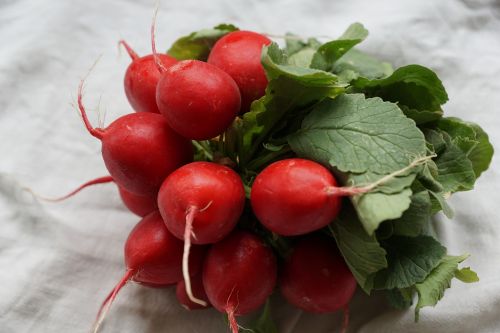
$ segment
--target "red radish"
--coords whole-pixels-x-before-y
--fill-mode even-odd
[[[82,94],[83,80],[78,89],[78,104],[85,125],[90,134],[102,141],[102,153],[105,165],[116,183],[128,191],[141,195],[154,195],[158,190],[162,182],[169,174],[180,166],[192,160],[193,153],[191,142],[183,138],[173,131],[161,115],[147,112],[133,113],[120,117],[105,128],[93,128],[88,119],[82,100]]]
[[[213,245],[209,251],[203,265],[203,284],[210,303],[220,312],[227,313],[232,332],[238,333],[238,326],[235,316],[247,314],[263,305],[274,289],[277,277],[277,266],[276,259],[273,253],[257,236],[245,231],[235,231],[222,241]]]
[[[208,244],[218,242],[231,232],[237,223],[242,213],[245,202],[245,193],[242,181],[238,174],[228,167],[210,162],[194,162],[183,166],[172,173],[161,186],[158,196],[158,207],[168,229],[174,235],[185,242],[183,270],[187,293],[191,301],[202,305],[206,304],[192,295],[187,263],[191,242],[197,244]]]
[[[363,194],[372,191],[378,186],[387,182],[430,160],[433,156],[425,156],[414,160],[408,166],[382,177],[376,181],[367,185],[358,187],[339,187],[333,175],[324,166],[314,161],[298,158],[285,159],[273,163],[268,166],[256,177],[251,190],[251,203],[254,213],[262,224],[268,229],[280,235],[289,236],[305,234],[320,229],[333,221],[340,211],[341,197]]]
[[[251,31],[235,31],[226,35],[217,41],[210,53],[207,62],[218,67],[230,75],[234,80],[240,89],[242,101],[241,111],[245,112],[249,111],[251,102],[263,96],[268,83],[264,69],[261,63],[261,55],[263,46],[271,44],[271,40],[265,36]]]
[[[356,281],[339,252],[332,239],[328,239],[321,235],[311,235],[299,240],[295,245],[290,256],[281,270],[279,283],[282,294],[288,302],[308,312],[319,313],[334,312],[343,309],[344,313],[343,333],[347,327],[348,317],[348,305],[356,289]]]
[[[191,284],[192,292],[195,297],[204,301],[208,305],[204,306],[199,304],[191,301],[187,293],[185,281],[184,280],[178,281],[176,289],[176,296],[180,304],[185,308],[189,310],[205,309],[211,306],[208,299],[203,286],[202,278],[202,274],[198,274],[190,278]]]
[[[133,271],[131,279],[139,283],[148,283],[158,285],[163,285],[175,283],[182,280],[182,260],[183,242],[172,235],[165,226],[162,218],[158,211],[151,213],[142,219],[131,232],[125,244],[125,260],[127,271]],[[192,256],[190,263],[191,273],[196,274],[200,267],[203,252],[201,247],[193,247]]]
[[[122,187],[118,187],[120,196],[123,202],[128,209],[133,213],[139,216],[143,217],[154,211],[158,210],[157,201],[157,195],[141,195],[135,194],[127,190]]]
[[[158,205],[166,225],[170,232],[180,239],[184,238],[187,214],[192,213],[192,225],[195,236],[192,241],[196,244],[209,244],[219,241],[229,234],[236,224],[243,210],[245,198],[244,186],[238,174],[228,167],[214,163],[201,161],[187,164],[174,171],[163,183],[158,194]]]
[[[184,137],[195,140],[201,140],[210,139],[221,134],[228,128],[239,113],[241,102],[241,96],[237,85],[229,75],[217,67],[202,61],[194,60],[185,60],[167,68],[160,63],[156,50],[154,36],[155,16],[151,29],[151,37],[153,53],[157,67],[161,72],[161,76],[157,86],[156,97],[157,104],[161,114],[166,118],[171,128]]]
[[[158,81],[160,77],[160,73],[156,67],[153,55],[149,55],[140,57],[137,54],[125,41],[121,40],[119,44],[123,45],[127,51],[132,61],[127,69],[124,80],[124,87],[126,95],[133,109],[138,112],[147,112],[160,113],[156,104],[156,89]],[[158,54],[158,59],[166,69],[178,61],[174,58],[165,54]]]
[[[143,218],[134,228],[130,233],[124,247],[126,272],[122,278],[102,304],[98,314],[94,328],[95,333],[98,329],[117,294],[128,281],[132,281],[149,286],[159,287],[162,286],[167,286],[182,280],[182,264],[183,242],[172,235],[165,226],[160,214],[156,211]],[[191,252],[190,271],[194,274],[198,273],[201,267],[203,256],[204,248],[200,247],[193,247]]]
[[[157,104],[160,111],[166,118],[171,127],[177,132],[186,138],[199,140],[210,139],[224,132],[240,111],[240,95],[237,85],[231,77],[220,69],[207,63],[196,60],[184,60],[170,67],[162,74],[157,87]]]
[[[341,196],[333,195],[328,190],[337,186],[337,182],[329,170],[317,163],[309,160],[293,158],[283,160],[273,163],[267,167],[256,177],[251,190],[251,202],[254,213],[262,224],[270,230],[278,234],[287,236],[304,234],[321,228],[329,224],[339,214],[341,203]]]

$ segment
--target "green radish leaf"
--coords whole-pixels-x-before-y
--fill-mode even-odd
[[[451,286],[451,280],[456,277],[467,283],[475,282],[479,280],[476,273],[467,268],[460,270],[458,268],[458,264],[464,261],[469,255],[463,255],[461,256],[445,256],[426,278],[415,286],[418,294],[418,301],[415,310],[415,321],[419,321],[419,313],[422,307],[429,306],[435,306],[437,303],[444,295],[445,290]]]
[[[288,56],[292,56],[292,55],[301,51],[305,49],[309,49],[316,50],[321,46],[321,42],[314,38],[310,38],[305,41],[301,40],[298,36],[288,33],[285,37],[286,44],[284,50],[284,51]]]
[[[440,105],[444,104],[448,99],[446,91],[437,75],[431,70],[425,67],[418,65],[409,65],[397,69],[389,77],[371,80],[361,77],[352,82],[353,87],[365,93],[370,96],[378,96],[387,101],[391,101],[415,110],[427,111],[440,110]]]
[[[305,48],[288,57],[287,64],[299,67],[309,68],[311,64],[311,62],[316,52],[316,50],[312,48]]]
[[[409,206],[411,201],[410,197],[412,192],[409,188],[412,184],[420,167],[408,171],[406,175],[398,176],[378,186],[367,194],[351,196],[351,200],[360,220],[362,223],[367,233],[371,235],[379,226],[383,221],[400,217]],[[349,174],[347,182],[349,186],[360,187],[374,183],[385,176],[376,174],[371,172],[367,172],[363,174]]]
[[[296,66],[309,68],[313,57],[317,49],[322,45],[317,39],[311,38],[305,42],[297,38],[296,36],[288,34],[286,40],[286,46],[284,52],[288,55],[287,64]]]
[[[435,179],[438,177],[438,168],[434,161],[428,161],[423,167],[418,176],[418,180],[425,188],[435,192],[443,192],[444,190],[443,186]]]
[[[287,65],[286,55],[280,50],[276,44],[272,44],[268,47],[263,47],[262,63],[270,80],[265,95],[260,99],[253,102],[250,112],[245,113],[238,129],[239,137],[238,153],[240,164],[244,169],[253,158],[256,153],[276,128],[281,126],[293,113],[301,110],[329,96],[333,97],[345,91],[343,85],[338,84],[336,76],[327,72]]]
[[[357,22],[355,22],[350,25],[346,30],[337,40],[364,40],[368,35],[368,31],[361,23]]]
[[[229,24],[220,24],[211,29],[204,29],[180,38],[174,42],[174,43],[167,52],[167,54],[179,60],[194,59],[206,61],[211,49],[218,39],[231,32],[239,30],[236,26]]]
[[[404,310],[410,307],[413,303],[413,297],[415,292],[413,288],[405,288],[403,289],[391,289],[387,290],[385,294],[388,301],[391,306],[397,309]]]
[[[483,172],[488,169],[491,162],[494,150],[489,140],[488,136],[480,126],[470,122],[466,122],[458,118],[448,117],[440,120],[437,125],[439,129],[446,132],[451,138],[453,143],[463,151],[467,158],[471,161],[473,170],[477,179]]]
[[[352,207],[348,206],[344,206],[339,216],[329,227],[335,238],[337,245],[358,283],[365,292],[369,294],[373,286],[373,278],[374,274],[387,266],[386,256],[386,251],[381,247],[374,235],[370,236],[365,232]]]
[[[454,141],[459,138],[468,138],[472,140],[476,140],[476,133],[472,126],[458,118],[452,117],[447,117],[442,119],[437,123],[437,127],[441,130],[446,132],[452,139]]]
[[[418,183],[421,185],[422,189],[426,189],[430,196],[431,208],[431,216],[442,210],[447,217],[451,219],[454,215],[453,209],[447,204],[446,199],[449,197],[450,193],[445,193],[443,185],[437,180],[439,171],[438,167],[434,161],[428,161],[422,168],[418,176]],[[440,151],[443,152],[445,148],[445,141],[439,133],[432,131],[437,134],[434,138],[436,141]],[[428,135],[431,132],[427,132]]]
[[[326,43],[318,48],[312,59],[310,67],[327,71],[331,71],[333,69],[334,63],[356,45],[364,40],[368,36],[368,32],[361,23],[352,23],[340,38]]]
[[[467,157],[467,156],[458,146],[454,144],[450,136],[445,132],[439,132],[431,130],[426,132],[426,138],[434,147],[438,155],[434,160],[438,170],[438,174],[436,180],[442,185],[444,193],[470,190],[473,188],[476,178],[471,161]]]
[[[428,191],[431,196],[431,211],[433,215],[441,210],[442,210],[446,217],[450,219],[454,217],[454,212],[452,208],[450,207],[446,201],[445,194],[446,193],[442,192],[437,193],[430,190]]]
[[[380,289],[409,288],[417,283],[421,283],[437,265],[446,253],[446,248],[440,244],[437,240],[429,236],[420,235],[416,237],[394,236],[389,239],[384,241],[382,245],[387,252],[388,267],[378,272],[375,278],[375,288]]]
[[[263,48],[262,59],[262,65],[264,66],[267,75],[269,79],[274,79],[283,76],[288,77],[298,82],[302,82],[310,86],[319,86],[317,87],[330,86],[336,84],[338,80],[337,76],[331,73],[321,70],[296,66],[288,64],[288,59],[286,54],[279,47],[276,43],[273,43],[268,46]]]
[[[441,154],[446,148],[446,143],[443,136],[442,132],[441,132],[437,130],[424,130],[426,141],[427,139],[427,144],[430,150],[431,150],[437,154]],[[437,176],[438,172],[436,172]]]
[[[386,77],[393,73],[393,67],[388,63],[379,61],[379,60],[357,49],[351,49],[333,64],[333,72],[337,74],[342,78],[344,82],[349,82],[360,77],[371,80]]]
[[[372,235],[382,222],[387,220],[399,218],[410,206],[412,193],[411,189],[407,188],[399,192],[390,194],[379,192],[371,192],[361,195],[356,195],[351,197],[351,200],[357,212],[359,218],[366,232],[370,235]]]
[[[398,105],[407,117],[413,119],[417,125],[421,125],[436,121],[440,119],[443,115],[443,111],[441,109],[437,109],[433,111],[412,109],[404,105]]]
[[[467,154],[467,158],[471,161],[476,177],[477,178],[485,171],[489,168],[494,152],[493,145],[489,141],[488,134],[477,124],[469,123],[476,132],[476,139],[479,143]]]
[[[422,191],[411,195],[411,202],[409,207],[400,218],[389,221],[393,226],[393,231],[395,235],[415,237],[423,233],[430,220],[432,205],[428,191]]]
[[[310,113],[303,120],[301,130],[289,136],[288,140],[291,147],[298,155],[334,167],[343,172],[354,173],[363,173],[369,171],[380,174],[386,174],[405,167],[417,157],[426,155],[426,149],[424,137],[413,121],[404,116],[403,112],[393,103],[385,102],[378,98],[366,98],[361,94],[343,94],[334,99],[327,99],[316,105]]]
[[[471,283],[478,282],[479,280],[477,273],[471,270],[469,266],[464,268],[460,269],[455,272],[455,277],[461,281],[465,283]]]

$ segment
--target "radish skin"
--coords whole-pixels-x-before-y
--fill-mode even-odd
[[[136,227],[131,232],[125,244],[125,264],[128,269],[132,269],[136,271],[133,280],[140,283],[152,283],[158,285],[165,285],[175,283],[182,280],[182,264],[183,242],[172,235],[165,226],[162,218],[157,210],[142,219]],[[202,262],[203,247],[197,246],[192,247],[190,267],[192,274],[196,274],[200,268],[201,260]]]
[[[157,67],[161,74],[156,91],[156,102],[161,114],[166,118],[171,128],[184,137],[193,140],[204,140],[213,138],[221,134],[229,127],[240,111],[241,103],[240,91],[235,81],[227,73],[215,66],[198,60],[183,60],[168,68],[163,65],[156,50],[155,35],[155,28],[157,11],[155,11],[151,28],[151,40],[153,55]]]
[[[317,230],[329,224],[339,213],[341,206],[341,197],[336,195],[329,195],[325,189],[337,186],[337,182],[331,173],[323,166],[315,162],[303,159],[294,158],[278,161],[268,166],[256,177],[251,190],[251,202],[254,213],[262,224],[270,230],[278,234],[288,236],[304,234]]]
[[[133,213],[141,217],[144,217],[150,213],[158,210],[157,201],[157,195],[141,195],[135,194],[127,190],[122,187],[118,186],[120,196],[125,206]]]
[[[347,329],[349,312],[348,305],[354,294],[357,284],[355,279],[333,241],[322,235],[307,235],[298,241],[284,264],[280,273],[279,285],[282,294],[289,303],[305,311],[315,313],[327,313],[344,310],[342,333]]]
[[[173,131],[162,116],[154,113],[144,112],[128,114],[117,119],[105,128],[94,128],[89,121],[82,100],[83,79],[78,89],[78,105],[85,125],[89,133],[100,140],[102,144],[102,154],[105,164],[113,179],[118,185],[135,194],[142,195],[152,195],[156,194],[162,182],[169,174],[180,166],[191,161],[193,154],[192,145],[190,141],[183,138]]]
[[[147,112],[160,113],[156,104],[156,89],[160,74],[156,65],[154,55],[150,55],[139,57],[135,51],[123,40],[118,43],[125,48],[132,61],[126,71],[124,79],[124,88],[127,98],[133,109],[137,112]],[[158,60],[165,69],[178,62],[176,59],[165,54],[158,54]]]
[[[184,60],[168,68],[162,75],[157,85],[156,99],[159,110],[174,130],[184,137],[194,140],[204,140],[213,138],[223,133],[231,124],[240,111],[241,99],[238,87],[232,78],[226,73],[217,67],[197,60]]]
[[[217,41],[211,51],[207,62],[218,67],[230,75],[234,80],[238,86],[241,94],[241,114],[249,111],[251,103],[255,100],[263,96],[268,83],[264,69],[261,63],[261,54],[264,46],[271,44],[271,40],[265,36],[255,32],[249,31],[234,31],[224,36]]]
[[[238,174],[228,167],[209,162],[193,162],[182,167],[172,173],[161,186],[158,196],[158,207],[168,229],[174,235],[180,239],[184,240],[183,271],[187,294],[192,302],[205,306],[205,302],[193,296],[191,288],[188,260],[191,244],[210,244],[220,241],[233,230],[243,211],[245,200],[244,186]]]
[[[236,321],[236,316],[243,315],[251,312],[263,305],[272,292],[276,284],[277,274],[277,266],[276,259],[273,253],[257,236],[245,231],[235,231],[223,240],[213,245],[209,250],[203,266],[203,284],[210,303],[219,311],[228,315],[231,329],[233,333],[238,333],[238,325]]]
[[[298,240],[293,247],[291,254],[287,259],[280,273],[279,285],[282,294],[288,302],[308,312],[319,313],[335,312],[344,308],[350,301],[356,289],[356,281],[338,250],[333,240],[321,235],[313,234]]]
[[[97,332],[109,309],[120,290],[130,281],[149,286],[157,287],[168,286],[182,280],[182,265],[183,243],[169,232],[165,226],[160,214],[156,211],[143,218],[134,228],[130,233],[124,247],[126,271],[123,277],[104,301],[99,310],[96,321],[93,327],[93,332]],[[193,274],[197,274],[200,270],[205,249],[204,247],[197,246],[192,248],[190,255],[190,270]]]
[[[186,164],[169,175],[162,185],[158,194],[158,206],[167,227],[170,232],[180,239],[184,239],[187,214],[193,210],[193,231],[197,237],[192,237],[193,244],[210,244],[220,241],[232,231],[242,213],[245,200],[244,186],[238,174],[230,168],[215,163],[199,161]]]

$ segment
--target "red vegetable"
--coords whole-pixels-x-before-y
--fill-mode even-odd
[[[172,235],[165,226],[162,218],[158,211],[154,211],[142,219],[131,232],[125,244],[125,261],[128,273],[135,282],[143,283],[162,284],[162,285],[175,283],[182,280],[182,258],[183,242]],[[200,247],[193,247],[191,265],[191,273],[196,274],[199,270],[202,258],[202,252]]]
[[[208,244],[220,241],[233,230],[243,211],[245,200],[244,186],[238,174],[228,167],[209,162],[194,162],[183,166],[171,174],[162,185],[158,195],[158,207],[168,229],[173,235],[185,241],[184,260],[184,278],[188,296],[194,302],[204,306],[204,301],[196,299],[192,294],[188,271],[187,260],[191,243],[200,244]]]
[[[138,112],[147,112],[160,113],[156,104],[156,89],[158,81],[160,77],[160,73],[156,67],[153,55],[139,57],[137,53],[123,40],[118,43],[124,46],[132,60],[127,69],[124,80],[124,87],[126,95],[133,109]],[[178,61],[174,58],[165,54],[158,54],[158,59],[166,69]]]
[[[283,296],[292,304],[308,312],[320,313],[333,312],[344,308],[350,301],[356,288],[356,281],[336,247],[333,240],[319,235],[311,235],[299,240],[295,245],[280,274],[280,286]]]
[[[86,127],[90,134],[102,141],[102,155],[107,168],[115,182],[120,186],[133,193],[141,195],[155,195],[164,179],[174,170],[180,166],[192,160],[192,147],[191,143],[174,132],[161,115],[145,112],[128,114],[117,119],[106,128],[93,128],[88,119],[82,101],[82,80],[78,93],[78,104]]]
[[[180,239],[184,238],[187,214],[192,213],[192,225],[194,236],[191,241],[196,244],[210,244],[221,240],[232,231],[242,212],[245,199],[245,194],[243,184],[238,174],[228,167],[210,162],[192,162],[181,167],[171,174],[162,185],[158,195],[158,205],[166,225],[170,232]]]
[[[203,140],[215,137],[223,133],[231,124],[239,112],[241,104],[241,96],[237,85],[229,75],[217,67],[198,60],[184,60],[168,68],[163,66],[156,51],[154,31],[155,27],[156,13],[151,28],[151,37],[152,49],[156,65],[161,73],[156,92],[156,101],[161,114],[165,116],[171,128],[184,137],[195,140]]]
[[[203,268],[203,284],[210,303],[219,311],[228,314],[230,325],[233,333],[238,333],[238,327],[235,316],[246,314],[260,307],[272,293],[276,283],[277,268],[276,259],[272,251],[256,236],[246,231],[235,231],[219,243],[214,244],[209,251],[205,260]]]
[[[217,136],[225,131],[236,117],[240,109],[241,98],[237,85],[229,75],[220,69],[207,63],[195,60],[184,60],[170,67],[163,73],[158,83],[156,97],[158,108],[165,117],[172,128],[178,133],[186,138],[200,140],[209,139]]]
[[[125,260],[126,272],[122,278],[105,300],[100,308],[94,328],[95,333],[98,329],[117,294],[126,283],[131,280],[138,283],[153,287],[167,286],[182,280],[182,264],[183,242],[172,235],[165,226],[160,214],[156,211],[143,218],[134,228],[130,233],[125,245]],[[195,275],[200,269],[203,256],[204,248],[200,247],[193,247],[191,252],[190,271]]]
[[[251,202],[254,213],[262,224],[271,231],[285,236],[304,234],[321,228],[329,224],[339,214],[341,203],[341,196],[331,193],[331,189],[337,187],[337,182],[331,173],[323,166],[313,161],[295,158],[278,161],[268,166],[256,177],[251,190]]]
[[[261,55],[263,46],[271,44],[271,40],[265,36],[251,31],[236,31],[228,34],[218,40],[211,51],[207,62],[220,68],[232,77],[240,89],[242,101],[241,112],[247,112],[250,108],[252,101],[253,101],[263,96],[268,83],[264,69],[261,63]]]
[[[311,235],[301,239],[295,244],[293,251],[281,270],[279,283],[282,294],[288,302],[306,311],[316,313],[327,313],[344,309],[344,329],[347,327],[348,305],[356,289],[356,281],[332,240],[320,235]]]
[[[128,209],[133,213],[139,216],[143,217],[154,211],[158,211],[157,200],[157,195],[140,195],[132,193],[121,187],[118,187],[120,196],[123,202]]]

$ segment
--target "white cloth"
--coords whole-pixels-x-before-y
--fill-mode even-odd
[[[114,184],[92,188],[61,204],[39,203],[21,187],[26,186],[43,195],[60,195],[89,179],[106,174],[100,155],[100,143],[87,133],[74,107],[77,85],[97,57],[103,55],[87,81],[85,97],[92,123],[98,124],[97,111],[107,116],[106,123],[131,110],[123,93],[122,78],[129,61],[125,52],[118,53],[117,41],[123,37],[141,54],[150,53],[149,31],[154,7],[154,1],[68,1],[2,0],[0,4],[0,247],[0,333],[51,332],[88,332],[101,302],[123,273],[123,245],[128,233],[138,219],[122,207]],[[265,1],[225,1],[163,0],[159,11],[157,31],[157,46],[164,51],[176,37],[222,22],[229,22],[246,29],[277,34],[292,31],[305,36],[324,35],[338,36],[352,21],[361,21],[371,32],[362,48],[397,65],[417,63],[433,68],[443,80],[451,99],[445,106],[446,114],[477,122],[488,132],[495,146],[500,148],[500,2],[475,0],[411,1],[307,1],[293,0]],[[359,291],[351,305],[351,332],[500,332],[500,225],[498,218],[499,154],[488,172],[481,177],[474,191],[455,195],[451,201],[457,215],[452,221],[439,217],[437,222],[441,238],[452,254],[472,253],[467,263],[480,274],[481,282],[467,286],[456,281],[436,308],[424,308],[419,324],[413,323],[413,312],[388,309],[380,295],[368,297]],[[103,333],[122,332],[224,332],[225,324],[215,310],[187,312],[176,303],[173,290],[154,290],[130,284],[123,289],[102,328]],[[275,295],[273,314],[282,333],[333,332],[340,326],[339,315],[303,315]]]

